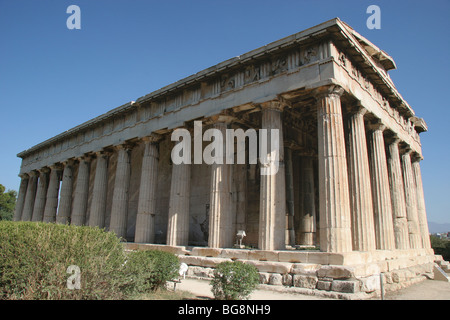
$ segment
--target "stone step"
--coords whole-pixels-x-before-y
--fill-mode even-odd
[[[436,263],[435,262],[433,270],[434,276],[434,280],[450,282],[450,278],[444,270]]]

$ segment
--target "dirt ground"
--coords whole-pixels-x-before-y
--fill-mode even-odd
[[[385,300],[450,300],[450,283],[448,282],[431,280],[426,280],[393,293],[387,293],[385,296]],[[250,300],[331,300],[329,298],[292,293],[282,293],[269,290],[256,290],[250,295]],[[190,279],[186,278],[179,283],[176,288],[178,290],[182,290],[191,292],[199,298],[213,298],[209,281],[205,280]],[[380,300],[380,298],[375,299]]]

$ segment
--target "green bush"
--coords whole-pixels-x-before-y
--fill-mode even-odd
[[[245,299],[249,296],[259,283],[259,275],[255,266],[249,264],[245,264],[239,261],[234,262],[223,262],[217,265],[214,271],[214,276],[210,284],[212,287],[212,291],[216,299],[225,300],[232,300]]]
[[[124,271],[127,281],[123,290],[129,294],[143,293],[156,290],[163,287],[167,281],[177,277],[180,263],[178,259],[174,254],[167,252],[152,250],[146,251],[134,251],[129,253],[124,267]]]
[[[0,299],[121,299],[125,297],[121,291],[127,279],[121,270],[125,260],[123,245],[114,234],[97,228],[30,222],[19,222],[1,221],[0,226]],[[67,274],[67,268],[72,265],[77,265],[80,270],[81,290],[69,289],[67,283],[71,274]]]

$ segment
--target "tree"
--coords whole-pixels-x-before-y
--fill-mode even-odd
[[[17,193],[15,190],[9,190],[5,192],[6,188],[2,185],[0,183],[0,220],[12,220],[13,218],[16,201]]]

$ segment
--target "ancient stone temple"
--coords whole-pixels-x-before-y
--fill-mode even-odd
[[[208,277],[216,263],[227,260],[241,260],[256,265],[260,272],[262,284],[285,284],[299,289],[346,294],[364,294],[380,292],[380,273],[386,288],[395,289],[418,280],[433,269],[434,254],[430,246],[420,166],[422,152],[419,134],[427,130],[426,122],[417,116],[397,90],[387,72],[396,67],[392,58],[339,19],[334,19],[218,64],[112,110],[18,154],[22,161],[20,173],[21,181],[15,219],[97,226],[114,232],[125,240],[130,249],[154,248],[174,252],[190,266],[189,274]],[[198,138],[197,124],[202,126],[200,138],[203,150],[211,142],[202,135],[209,128],[214,128],[226,135],[227,129],[279,130],[279,166],[276,174],[263,175],[264,163],[249,163],[251,143],[245,145],[245,163],[206,163],[202,160],[179,164],[173,163],[171,154],[179,140],[171,136],[176,129],[186,129],[193,141]],[[246,231],[241,246],[236,246],[238,231]]]

